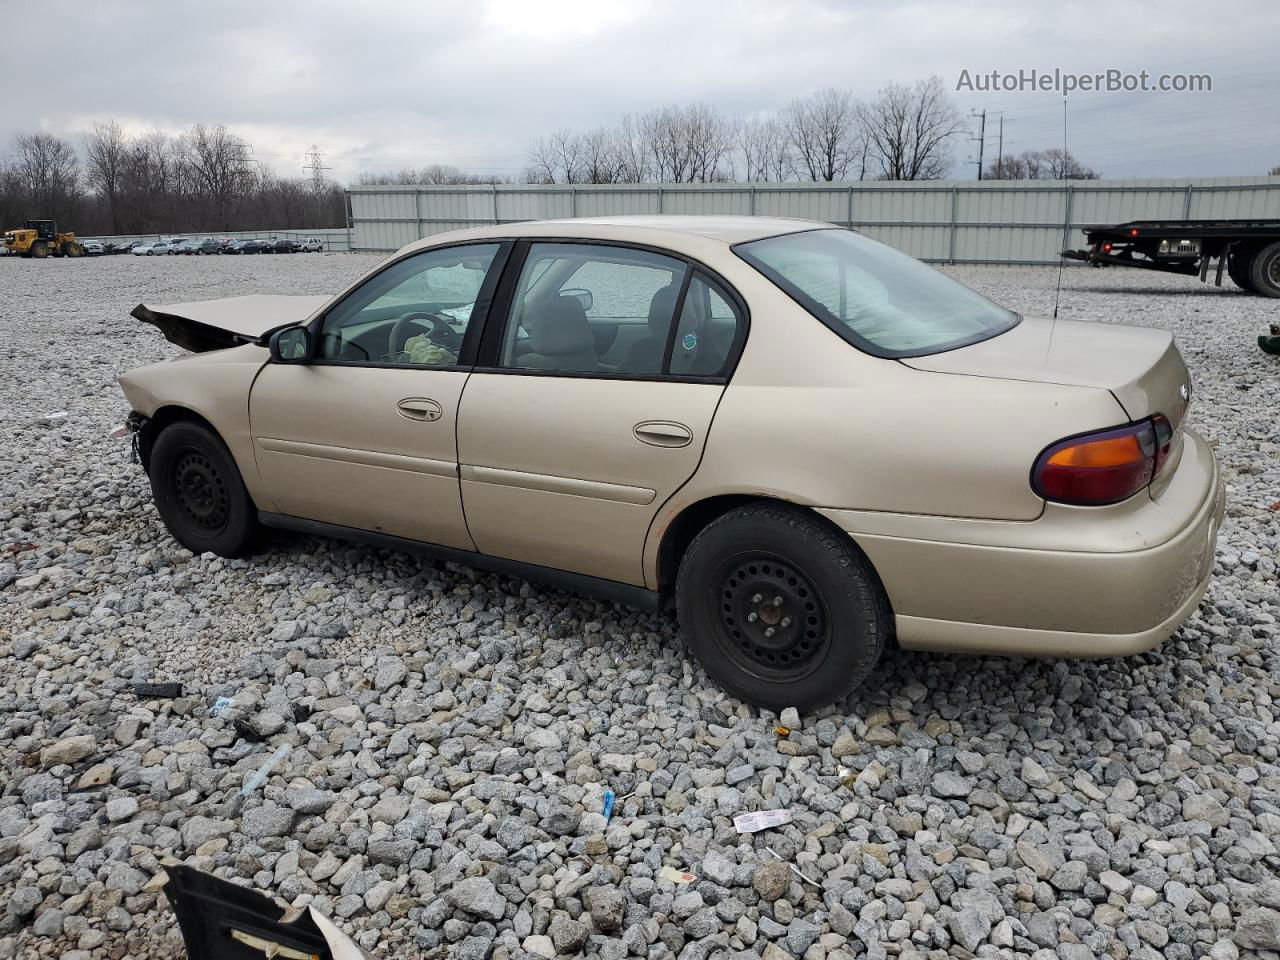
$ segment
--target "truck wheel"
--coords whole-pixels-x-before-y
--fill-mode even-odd
[[[40,259],[50,256],[50,251],[48,245],[45,241],[37,240],[32,243],[29,249],[29,257]]]
[[[1255,255],[1250,270],[1250,280],[1255,291],[1260,295],[1272,298],[1280,298],[1280,241],[1265,248]]]
[[[1252,293],[1256,292],[1253,287],[1250,278],[1250,272],[1252,257],[1251,252],[1229,254],[1227,271],[1231,279],[1238,287],[1247,292]]]
[[[198,424],[180,421],[164,428],[156,439],[151,453],[149,472],[153,495],[160,516],[175,539],[196,554],[210,552],[226,557],[239,556],[253,544],[258,531],[256,511],[233,458],[221,439],[208,429]]]
[[[78,243],[69,243],[64,246],[64,252],[67,257],[79,257],[84,255],[84,248]]]
[[[700,531],[682,558],[678,574],[676,600],[680,623],[690,649],[707,673],[728,691],[746,702],[773,709],[810,709],[843,699],[867,677],[877,662],[893,625],[892,611],[878,577],[868,560],[849,538],[804,510],[784,505],[760,503],[731,510]]]

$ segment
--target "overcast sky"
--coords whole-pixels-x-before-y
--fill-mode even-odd
[[[1196,2],[1009,2],[869,3],[814,0],[504,0],[330,3],[325,0],[45,3],[1,0],[0,60],[7,68],[0,104],[0,152],[17,131],[44,130],[76,139],[96,120],[115,117],[132,130],[179,131],[195,122],[224,123],[253,143],[257,159],[281,174],[302,174],[303,152],[316,142],[337,179],[435,162],[515,176],[523,169],[531,140],[556,128],[589,128],[658,106],[703,101],[733,115],[748,116],[782,108],[792,98],[834,85],[870,98],[886,80],[912,81],[936,72],[953,92],[961,75],[1025,69],[1211,74],[1212,93],[1076,93],[1067,101],[1070,151],[1108,177],[1263,174],[1280,163],[1280,56],[1280,4],[1272,0]],[[987,93],[954,92],[960,110],[988,109],[987,158],[995,156],[998,111],[1003,111],[1006,153],[1061,145],[1062,96],[1053,92]],[[977,143],[954,143],[952,176],[973,177]]]

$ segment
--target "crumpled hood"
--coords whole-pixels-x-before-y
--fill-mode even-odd
[[[248,295],[237,297],[150,307],[140,303],[131,313],[133,317],[157,327],[171,343],[193,352],[204,352],[232,347],[247,343],[265,344],[267,335],[276,329],[305,321],[333,298],[329,295],[290,296],[286,295]]]

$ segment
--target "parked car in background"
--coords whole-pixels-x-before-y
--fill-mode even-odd
[[[909,649],[1027,656],[1104,657],[1134,654],[1164,641],[1196,607],[1211,577],[1226,491],[1212,448],[1187,422],[1192,381],[1171,334],[1156,328],[1019,316],[914,259],[851,230],[807,221],[749,217],[645,216],[503,224],[435,236],[406,246],[338,296],[262,296],[134,310],[194,357],[134,369],[120,378],[160,518],[188,550],[232,556],[250,548],[261,525],[416,551],[660,610],[673,602],[690,649],[710,675],[742,700],[775,709],[839,702],[869,676],[890,641]]]
[[[238,255],[243,253],[245,241],[232,238],[228,238],[222,245],[222,253],[229,255]]]
[[[137,243],[132,247],[131,252],[133,255],[144,256],[153,256],[167,254],[172,244],[168,241],[158,240],[144,240]]]
[[[274,253],[294,253],[299,251],[300,247],[297,242],[289,238],[273,238],[272,247]]]
[[[236,242],[235,238],[229,237],[220,237],[216,241],[221,251],[225,252],[228,246]]]
[[[170,246],[168,253],[172,255],[180,255],[194,253],[194,249],[191,245],[195,242],[187,238],[175,238],[170,241]]]
[[[102,255],[107,251],[104,245],[101,241],[93,240],[86,240],[81,245],[85,255],[96,256]]]
[[[322,252],[324,249],[324,243],[319,239],[314,237],[305,238],[299,243],[298,248],[300,252]]]
[[[239,252],[246,254],[252,254],[272,252],[272,246],[271,241],[260,239],[250,239],[241,242]]]
[[[211,237],[188,240],[181,252],[196,255],[216,255],[222,253],[222,248],[220,242]]]

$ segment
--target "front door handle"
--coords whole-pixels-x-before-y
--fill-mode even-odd
[[[637,424],[633,430],[634,436],[643,443],[656,446],[677,448],[687,446],[692,442],[693,434],[689,427],[679,423],[670,421],[646,421]]]
[[[421,421],[438,421],[442,415],[442,408],[436,401],[426,398],[407,398],[400,401],[397,405],[398,414],[409,419]]]

